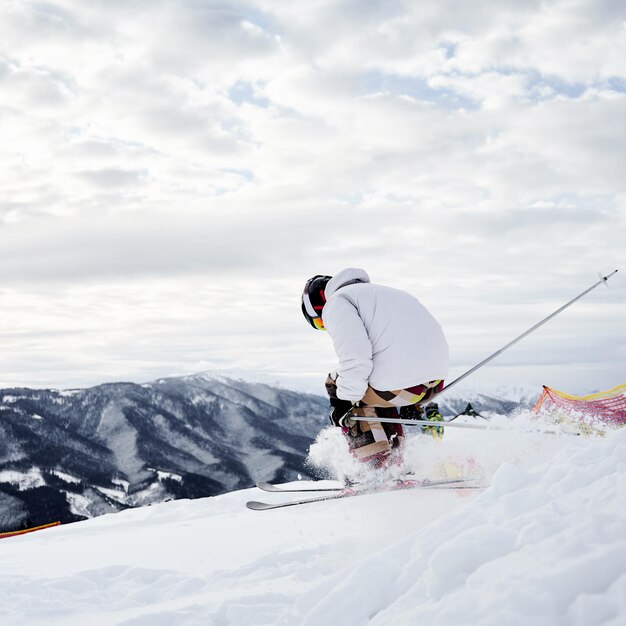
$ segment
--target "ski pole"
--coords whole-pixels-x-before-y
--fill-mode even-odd
[[[467,371],[449,384],[443,387],[440,392],[429,397],[428,400],[430,401],[437,397],[465,378],[485,365],[506,350],[521,340],[546,323],[554,317],[601,284],[605,283],[619,270],[617,269],[602,278],[597,282],[535,325]],[[415,425],[420,420],[405,420],[393,418],[387,418],[375,417],[376,421],[410,425]],[[461,423],[453,424],[446,422],[447,426],[463,428],[484,429],[482,426]],[[371,417],[367,418],[351,415],[349,415],[350,419],[357,421],[374,421]],[[424,424],[432,426],[434,422],[423,422]],[[544,431],[550,434],[557,434],[556,431]],[[352,411],[346,412],[346,416]],[[445,425],[441,423],[434,423],[436,424]],[[419,405],[420,401],[415,404]]]
[[[449,389],[479,369],[498,356],[503,352],[530,334],[543,325],[591,291],[599,285],[607,282],[609,278],[619,271],[616,269],[590,287],[526,331],[491,355],[486,358],[482,361],[444,387],[437,395],[437,396]],[[436,396],[431,396],[431,400]]]
[[[478,430],[492,430],[514,432],[534,433],[558,435],[580,436],[580,432],[564,432],[556,430],[536,429],[527,429],[519,430],[514,428],[510,428],[473,424],[445,421],[437,421],[413,419],[403,419],[379,417],[365,417],[353,415],[348,415],[349,419],[355,421],[360,421],[381,422],[408,425],[416,425],[430,427],[448,427]]]

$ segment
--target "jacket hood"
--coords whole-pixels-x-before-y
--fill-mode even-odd
[[[327,300],[329,298],[342,287],[349,283],[358,282],[369,283],[370,281],[369,275],[362,269],[356,268],[347,268],[334,275],[333,277],[328,283],[325,289],[325,294]]]

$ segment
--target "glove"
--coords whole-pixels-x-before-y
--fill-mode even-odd
[[[430,402],[425,408],[425,418],[431,421],[443,421],[443,417],[439,410],[438,405],[434,402]],[[425,426],[421,429],[423,433],[428,434],[437,439],[443,438],[444,430],[441,426],[425,427]]]
[[[433,401],[426,406],[425,411],[425,415],[426,419],[433,421],[443,421],[443,417],[439,411],[438,405]]]
[[[354,405],[354,403],[339,399],[331,399],[331,409],[329,413],[329,420],[334,426],[341,427],[347,427],[349,428],[353,426],[355,422],[349,416]]]
[[[400,417],[403,419],[412,419],[419,420],[424,419],[423,415],[424,411],[420,405],[412,404],[413,405],[402,406],[400,409]]]

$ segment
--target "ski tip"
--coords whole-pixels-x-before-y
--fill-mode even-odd
[[[258,511],[263,510],[267,510],[273,508],[273,506],[266,503],[261,502],[257,501],[250,501],[246,502],[246,507],[251,510]]]
[[[264,491],[277,492],[281,490],[279,489],[272,484],[268,482],[262,481],[260,481],[256,483],[256,487]]]

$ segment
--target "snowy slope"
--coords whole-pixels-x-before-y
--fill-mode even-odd
[[[443,459],[469,460],[487,476],[491,485],[484,492],[419,490],[385,493],[266,512],[250,512],[243,507],[246,499],[287,499],[293,496],[248,490],[192,501],[183,500],[127,511],[0,542],[0,623],[4,626],[31,624],[158,626],[172,625],[235,626],[283,625],[402,626],[424,625],[617,626],[626,623],[626,428],[595,439],[542,437],[519,432],[452,432],[440,443],[421,436],[408,449],[409,460],[418,471],[432,473]]]

